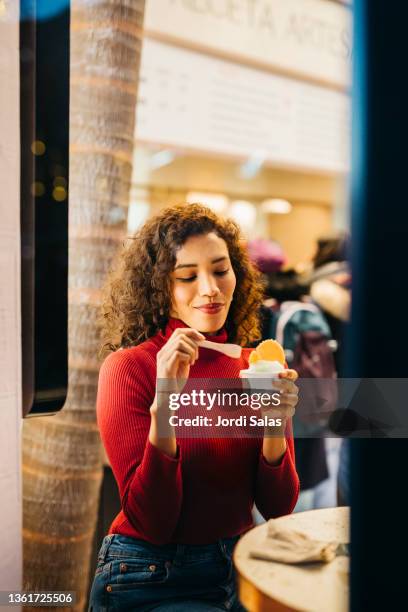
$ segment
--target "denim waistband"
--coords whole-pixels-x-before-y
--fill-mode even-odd
[[[240,536],[220,539],[211,544],[201,545],[168,544],[162,545],[155,545],[143,540],[115,534],[111,534],[104,537],[98,558],[101,563],[109,556],[120,558],[125,556],[129,558],[147,558],[161,560],[176,559],[210,559],[217,556],[221,553],[222,556],[228,558]]]

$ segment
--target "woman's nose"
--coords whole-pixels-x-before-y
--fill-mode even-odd
[[[206,276],[200,279],[199,287],[199,291],[200,295],[205,296],[213,297],[221,292],[217,284],[215,279],[210,276]]]

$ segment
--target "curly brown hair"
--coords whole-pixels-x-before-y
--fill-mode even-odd
[[[259,308],[263,297],[263,287],[259,272],[251,265],[238,227],[233,221],[219,217],[210,209],[200,204],[183,204],[167,208],[146,222],[136,234],[123,247],[104,287],[100,325],[102,329],[102,354],[119,348],[137,345],[166,328],[171,307],[172,282],[170,274],[174,269],[177,251],[189,237],[213,232],[226,241],[232,266],[236,276],[236,287],[225,325],[229,340],[245,346],[260,338]]]

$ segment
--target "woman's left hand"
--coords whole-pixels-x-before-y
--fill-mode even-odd
[[[296,406],[298,401],[298,388],[295,383],[298,376],[297,372],[291,369],[287,369],[278,374],[278,378],[273,378],[273,384],[274,394],[277,390],[280,394],[280,404],[270,409],[265,413],[273,418],[280,419],[280,423],[269,426],[269,424],[264,426],[264,436],[262,449],[263,455],[267,463],[273,465],[278,465],[287,450],[286,433],[286,420],[294,415]]]
[[[279,405],[262,411],[263,413],[275,418],[282,418],[282,428],[284,429],[287,419],[294,416],[298,399],[299,390],[295,382],[298,377],[297,371],[290,369],[286,369],[279,374],[279,379],[274,379],[273,384],[273,390],[280,393],[280,401]]]
[[[284,419],[291,418],[295,414],[296,406],[298,402],[298,397],[299,389],[295,382],[297,380],[298,376],[297,372],[292,369],[286,369],[279,374],[279,380],[274,382],[274,388],[280,391],[281,399],[279,408]]]

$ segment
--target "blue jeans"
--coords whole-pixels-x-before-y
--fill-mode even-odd
[[[172,544],[157,546],[141,540],[114,534],[105,537],[99,553],[97,567],[90,596],[89,612],[137,611],[144,612],[206,612],[224,610],[230,610],[234,612],[246,612],[237,599],[235,584],[235,576],[232,560],[232,551],[239,537],[224,539],[209,545],[184,545]]]

